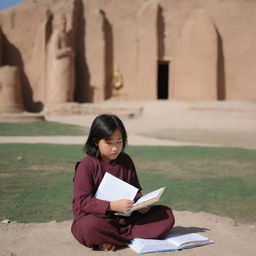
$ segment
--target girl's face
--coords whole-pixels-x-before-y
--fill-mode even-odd
[[[106,139],[101,139],[98,143],[98,145],[101,157],[103,161],[108,161],[115,160],[122,150],[123,148],[123,140],[122,135],[119,129],[116,129],[110,137]]]

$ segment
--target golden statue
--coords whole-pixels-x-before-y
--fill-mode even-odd
[[[118,91],[120,89],[123,87],[123,79],[121,74],[119,70],[120,69],[116,69],[113,74],[113,79],[112,83],[113,89]]]

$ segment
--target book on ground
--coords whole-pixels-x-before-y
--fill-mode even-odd
[[[106,172],[99,186],[95,195],[96,198],[103,200],[110,201],[110,202],[125,199],[133,200],[138,192],[138,188],[137,188],[126,182],[114,176],[107,172]],[[153,204],[157,202],[160,198],[165,189],[165,187],[161,187],[163,188],[158,189],[147,194],[140,198],[137,202],[133,204],[133,206],[129,211],[125,213],[119,213],[121,212],[117,213],[124,216],[130,216],[133,211],[140,209]]]
[[[165,238],[160,240],[161,239],[148,239],[136,238],[131,241],[128,245],[129,247],[138,253],[141,254],[157,252],[170,251],[174,251],[191,248],[199,246],[201,246],[214,243],[213,241],[202,235],[196,233],[182,234],[178,234],[172,233]]]

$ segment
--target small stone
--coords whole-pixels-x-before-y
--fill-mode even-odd
[[[19,161],[23,159],[23,157],[21,156],[17,156],[16,159],[17,160]]]
[[[5,219],[1,221],[1,223],[6,224],[10,223],[12,222],[8,219]]]
[[[232,219],[229,221],[231,225],[237,227],[238,225],[237,221],[234,220]]]

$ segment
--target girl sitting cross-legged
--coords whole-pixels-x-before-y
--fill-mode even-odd
[[[71,230],[75,238],[82,244],[91,248],[98,248],[101,250],[114,250],[118,247],[124,246],[131,240],[135,238],[143,238],[160,239],[165,237],[170,231],[174,224],[174,217],[171,209],[166,206],[158,205],[137,210],[129,217],[125,217],[120,215],[116,215],[116,212],[126,212],[132,207],[133,201],[126,199],[111,202],[102,200],[95,198],[95,194],[105,173],[107,172],[140,189],[134,199],[135,203],[142,195],[141,188],[133,161],[124,151],[127,141],[127,136],[125,128],[122,122],[116,115],[107,114],[103,114],[96,117],[92,124],[88,138],[85,145],[85,150],[87,154],[81,161],[77,163],[73,182],[74,186],[73,203],[72,207],[74,217]]]

